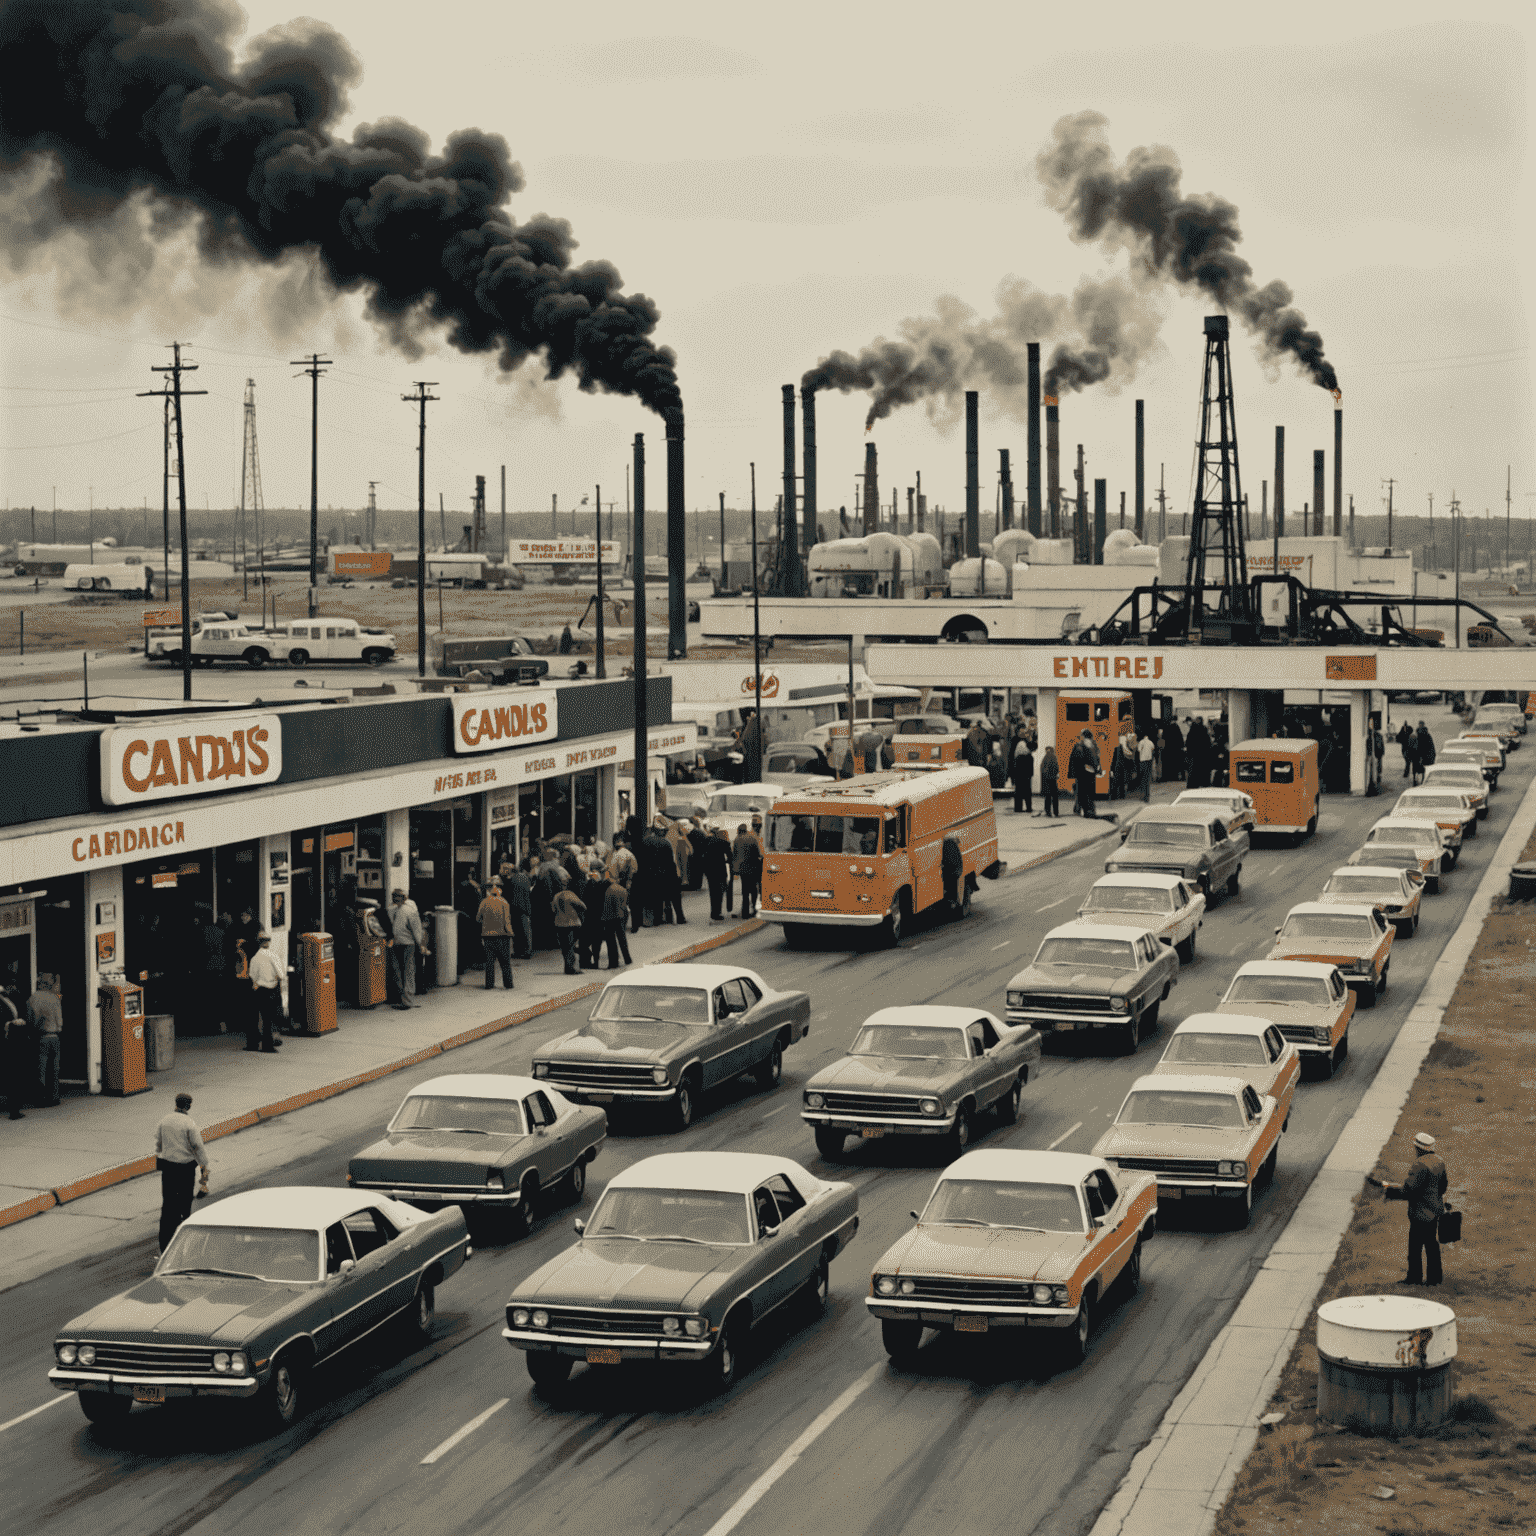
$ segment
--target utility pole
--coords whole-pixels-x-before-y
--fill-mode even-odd
[[[376,491],[377,481],[369,481],[369,487],[368,516],[367,521],[369,549],[373,551],[376,544]]]
[[[1511,479],[1511,466],[1506,465],[1506,552],[1505,569],[1507,573],[1511,563],[1511,508],[1512,502]]]
[[[763,727],[761,722],[762,696],[761,662],[762,652],[760,627],[755,480],[755,461],[749,464],[751,486],[750,519],[752,550],[752,573],[754,636],[754,696],[756,711],[755,748],[752,762],[748,768],[752,782],[761,782],[762,769]]]
[[[312,619],[317,613],[318,579],[318,502],[317,491],[318,459],[318,379],[332,362],[313,353],[308,359],[295,360],[289,365],[301,368],[301,374],[308,375],[312,381],[312,416],[309,581],[308,614]]]
[[[1157,495],[1159,511],[1159,541],[1165,540],[1167,536],[1166,497],[1164,481],[1165,464],[1160,463],[1160,473],[1159,486]]]
[[[725,531],[725,494],[722,490],[719,494],[720,559],[720,575],[719,590],[723,592],[726,578]]]
[[[508,553],[507,530],[506,518],[507,514],[506,499],[506,467],[503,463],[500,467],[500,509],[501,531],[501,563],[505,565]]]
[[[1435,545],[1433,515],[1434,497],[1432,491],[1428,496],[1429,520],[1429,554],[1428,565],[1432,570],[1435,562]]]
[[[183,699],[189,702],[192,697],[191,674],[192,657],[191,644],[189,549],[186,504],[182,401],[185,396],[207,394],[201,390],[182,390],[181,373],[195,371],[198,365],[184,364],[181,359],[181,343],[172,342],[173,365],[153,366],[151,371],[170,375],[171,395],[174,407],[177,453],[178,496],[181,546],[181,599],[182,621],[181,655],[183,678]],[[140,392],[143,397],[164,391]]]
[[[605,679],[604,592],[602,566],[602,507],[601,488],[599,483],[596,488],[596,508],[595,512],[596,594],[595,675],[596,679]]]
[[[1453,574],[1453,595],[1459,602],[1460,590],[1460,529],[1459,502],[1453,489],[1449,507],[1451,519],[1451,531]],[[1461,643],[1461,619],[1459,606],[1454,611],[1453,622],[1455,634],[1455,645],[1459,650]]]
[[[426,627],[425,582],[426,577],[425,486],[426,405],[441,398],[426,393],[429,389],[436,386],[436,381],[416,381],[415,393],[402,395],[402,400],[419,406],[418,477],[418,560],[417,579],[418,677],[424,678],[426,674]]]
[[[1395,484],[1395,480],[1390,477],[1380,482],[1386,486],[1388,491],[1387,500],[1387,523],[1386,546],[1389,550],[1392,546],[1393,520],[1393,496]]]

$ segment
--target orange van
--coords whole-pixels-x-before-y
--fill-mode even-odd
[[[1088,730],[1098,746],[1100,770],[1096,780],[1096,794],[1106,797],[1109,792],[1112,757],[1120,736],[1128,731],[1134,734],[1134,711],[1131,693],[1108,690],[1062,691],[1058,694],[1056,747],[1060,789],[1070,791],[1076,788],[1068,775],[1071,748],[1083,730]]]
[[[891,742],[896,767],[931,769],[956,766],[962,762],[961,746],[963,740],[962,736],[906,735],[896,734]]]
[[[1252,797],[1256,819],[1253,833],[1290,833],[1297,838],[1315,832],[1320,814],[1319,757],[1317,741],[1303,738],[1276,738],[1247,740],[1230,747],[1230,786]]]
[[[962,767],[889,770],[793,791],[774,803],[766,819],[764,869],[759,917],[784,924],[786,941],[794,946],[812,925],[879,929],[886,944],[896,944],[913,916],[944,901],[941,861],[943,840],[953,836],[960,846],[964,870],[961,885],[962,912],[967,914],[978,876],[996,878],[1001,874],[991,780],[984,768]]]

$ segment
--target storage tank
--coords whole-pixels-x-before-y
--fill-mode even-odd
[[[925,586],[943,586],[945,579],[942,552],[937,536],[924,531],[907,534],[903,539],[911,552],[913,563],[913,583]]]
[[[992,559],[964,559],[955,563],[949,570],[949,588],[951,597],[993,596],[1000,598],[1006,596],[1009,588],[1008,574],[1002,564]]]
[[[905,539],[888,533],[874,533],[862,537],[833,540],[813,545],[808,558],[811,596],[825,598],[890,594],[893,582],[903,585],[912,579],[913,553]]]
[[[1019,562],[1030,563],[1032,556],[1031,551],[1037,539],[1026,529],[1010,529],[1003,532],[993,541],[992,556],[999,563],[1009,570]]]
[[[1419,1433],[1448,1419],[1451,1408],[1451,1367],[1458,1349],[1455,1312],[1443,1304],[1411,1296],[1374,1295],[1337,1298],[1318,1307],[1316,1343],[1319,1361],[1317,1412],[1321,1420],[1379,1432]]]
[[[1032,547],[1030,564],[1035,565],[1063,566],[1075,564],[1073,542],[1069,539],[1047,539],[1041,538],[1035,540]]]
[[[1134,531],[1128,528],[1114,530],[1105,539],[1103,564],[1107,566],[1127,566],[1157,568],[1160,563],[1160,552],[1156,546],[1149,546],[1138,543]]]

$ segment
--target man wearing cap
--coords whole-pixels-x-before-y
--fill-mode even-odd
[[[194,1194],[194,1178],[197,1168],[202,1167],[201,1194],[208,1193],[209,1160],[199,1129],[189,1113],[193,1101],[190,1094],[181,1091],[175,1098],[176,1109],[158,1124],[155,1136],[156,1167],[161,1176],[162,1206],[159,1227],[159,1249],[162,1254],[182,1222],[190,1215]]]
[[[256,1004],[254,1016],[247,1015],[247,1043],[244,1049],[272,1053],[281,1047],[282,1041],[274,1039],[274,1034],[281,1027],[282,1009],[281,988],[285,973],[283,966],[271,949],[270,934],[260,930],[256,936],[256,951],[250,960],[248,970]]]
[[[484,951],[484,985],[486,989],[494,989],[496,967],[500,967],[504,987],[511,990],[514,985],[511,961],[512,923],[510,905],[504,900],[500,879],[493,879],[487,896],[479,904],[475,915]]]
[[[398,990],[398,999],[393,1006],[401,1011],[420,1006],[416,1002],[416,956],[418,951],[424,955],[430,953],[418,909],[403,889],[396,888],[391,892],[392,910],[392,938],[391,958]]]
[[[39,976],[37,990],[27,999],[26,1010],[28,1021],[36,1032],[38,1044],[37,1075],[39,1096],[36,1102],[41,1107],[53,1107],[59,1105],[59,1075],[63,1022],[58,978],[50,974]]]
[[[1442,1264],[1437,1232],[1439,1218],[1445,1209],[1444,1198],[1448,1185],[1446,1165],[1437,1154],[1435,1137],[1421,1130],[1414,1138],[1415,1161],[1400,1185],[1382,1184],[1386,1200],[1405,1200],[1408,1205],[1409,1232],[1407,1273],[1401,1283],[1439,1285],[1442,1281]]]

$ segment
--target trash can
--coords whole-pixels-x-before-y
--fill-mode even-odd
[[[175,1048],[175,1016],[170,1014],[147,1016],[144,1021],[145,1030],[146,1064],[148,1072],[160,1072],[169,1070],[174,1066]]]
[[[1509,901],[1523,901],[1536,899],[1536,862],[1525,862],[1513,866],[1510,871]]]
[[[458,985],[458,913],[456,908],[449,906],[440,906],[433,909],[434,928],[433,945],[436,968],[436,985],[444,987]]]

